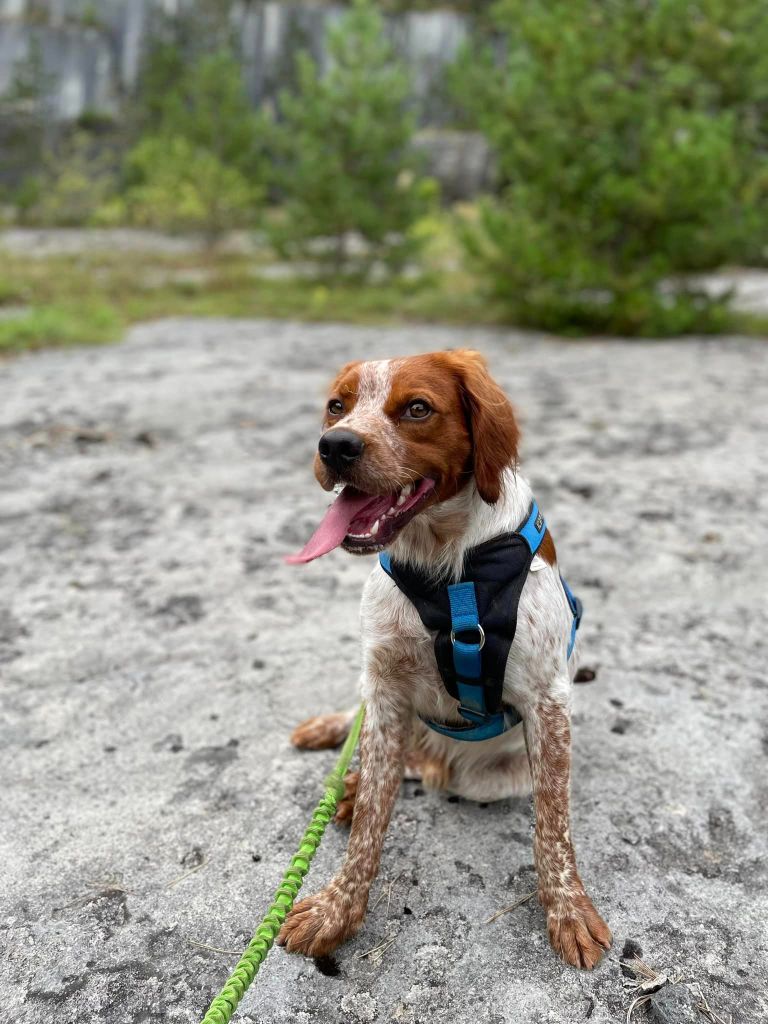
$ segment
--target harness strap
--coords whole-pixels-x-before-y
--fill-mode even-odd
[[[487,713],[486,708],[484,689],[481,682],[482,670],[481,650],[485,642],[485,636],[480,624],[474,583],[466,582],[447,586],[451,612],[451,631],[450,635],[456,680],[460,703],[460,713],[471,721],[476,721],[476,715],[483,719]],[[472,643],[459,639],[459,634],[469,634],[474,632],[478,637],[477,642]]]
[[[409,566],[393,566],[390,554],[384,550],[379,557],[381,566],[416,608],[426,628],[435,632],[435,652],[438,669],[449,694],[459,701],[458,712],[465,721],[459,724],[422,719],[431,729],[454,739],[481,740],[500,735],[521,722],[522,718],[515,708],[502,704],[503,678],[509,651],[514,637],[519,599],[533,559],[541,544],[547,529],[545,520],[536,502],[532,501],[526,520],[517,531],[494,538],[468,552],[464,573],[475,578],[440,587]],[[563,580],[563,586],[574,617],[568,648],[570,658],[581,616],[581,604]],[[491,645],[483,655],[487,640],[480,617],[490,629]],[[489,580],[495,581],[493,590],[488,590]],[[446,628],[450,615],[450,631]]]
[[[526,542],[531,552],[531,556],[535,555],[542,542],[547,529],[545,519],[534,499],[528,516],[522,527],[517,531],[523,538]]]
[[[514,708],[506,706],[503,711],[496,714],[489,714],[481,721],[473,725],[470,721],[465,724],[443,723],[430,719],[421,718],[434,731],[451,738],[469,741],[479,741],[492,738],[502,734],[522,722],[522,718]]]
[[[560,579],[573,616],[569,641],[567,651],[567,658],[570,658],[575,644],[577,631],[580,625],[583,614],[583,606],[581,600],[574,595],[563,576],[561,574]]]

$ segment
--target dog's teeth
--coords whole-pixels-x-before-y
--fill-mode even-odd
[[[401,498],[403,501],[410,496],[413,490],[413,484],[409,482],[403,489],[401,493]]]
[[[396,504],[398,507],[402,505],[406,500],[406,495],[403,493],[401,493],[397,500]]]
[[[376,535],[379,529],[380,521],[381,520],[377,520],[373,525],[370,530],[370,534],[372,535]]]

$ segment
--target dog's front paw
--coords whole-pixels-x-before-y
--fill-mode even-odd
[[[364,919],[365,909],[347,899],[339,889],[331,885],[318,893],[299,902],[288,915],[277,937],[277,942],[291,952],[301,953],[313,958],[326,956],[351,937],[358,931]]]
[[[610,948],[612,940],[610,929],[595,908],[588,896],[584,893],[572,901],[555,904],[547,913],[548,932],[552,948],[568,963],[576,967],[590,970],[598,964],[604,952]]]

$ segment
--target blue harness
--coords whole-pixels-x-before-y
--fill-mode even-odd
[[[423,719],[430,728],[450,738],[476,741],[498,736],[521,722],[522,718],[515,708],[502,702],[504,676],[509,652],[515,636],[519,599],[532,562],[546,532],[545,520],[534,500],[525,521],[517,531],[499,535],[467,552],[460,582],[446,585],[410,566],[393,562],[387,551],[379,555],[380,565],[416,608],[425,627],[436,633],[434,645],[437,666],[448,693],[458,701],[463,724],[444,723]],[[582,606],[561,576],[562,584],[573,616],[567,654],[571,656],[582,614]]]

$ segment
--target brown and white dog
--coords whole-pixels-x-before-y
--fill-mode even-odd
[[[284,922],[278,941],[289,950],[316,957],[326,955],[360,930],[379,865],[383,841],[404,770],[418,774],[427,785],[482,802],[523,794],[533,788],[536,822],[534,848],[539,898],[546,911],[551,946],[568,964],[591,969],[611,943],[610,931],[590,900],[577,870],[568,817],[571,756],[570,693],[577,652],[566,655],[572,615],[559,577],[554,544],[547,532],[528,574],[518,608],[517,629],[506,667],[503,696],[524,721],[502,735],[480,742],[460,742],[429,729],[420,718],[459,723],[458,703],[449,696],[438,673],[431,638],[414,607],[377,563],[365,585],[362,602],[363,662],[361,688],[366,707],[358,775],[348,777],[348,795],[340,807],[339,818],[353,816],[346,861],[324,890],[299,902]],[[491,538],[520,527],[533,499],[529,485],[517,470],[519,432],[511,405],[477,352],[462,350],[344,366],[331,387],[314,473],[325,490],[344,487],[313,537],[292,562],[307,562],[338,546],[358,555],[388,550],[393,558],[456,581],[460,575],[465,551]],[[300,724],[291,738],[298,747],[320,749],[342,743],[353,714],[325,714]]]

